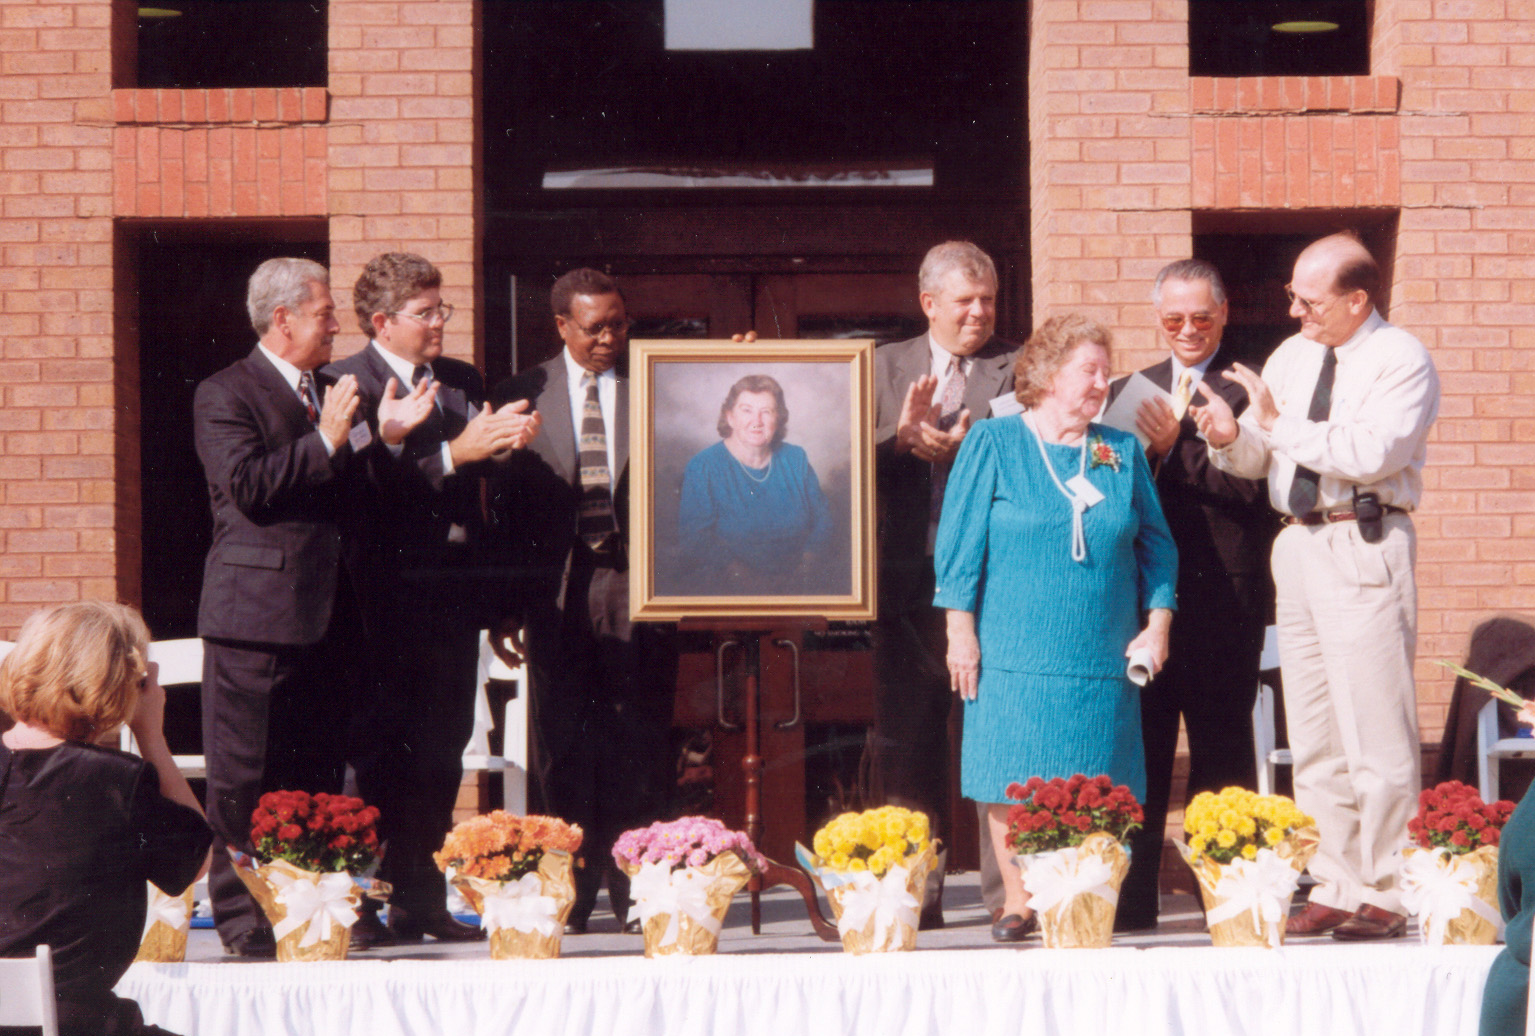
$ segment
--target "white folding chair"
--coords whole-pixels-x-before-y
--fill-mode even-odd
[[[59,1036],[56,1004],[49,945],[39,945],[33,958],[0,958],[0,1026],[15,1027],[40,1027],[42,1036]]]
[[[524,814],[527,808],[527,705],[528,689],[526,664],[510,669],[491,649],[489,632],[481,629],[478,673],[475,729],[463,755],[463,766],[466,771],[499,771],[502,777],[504,810],[516,814]],[[506,702],[502,723],[502,751],[499,756],[489,753],[488,734],[494,725],[486,689],[487,681],[492,680],[516,683],[518,692]]]
[[[158,680],[162,687],[202,683],[203,643],[199,637],[152,642],[149,646],[148,660],[159,664]],[[206,777],[206,761],[203,754],[190,755],[173,755],[174,765],[189,779]],[[120,732],[120,749],[138,754],[137,745],[130,731],[125,725]]]
[[[1279,658],[1276,627],[1271,625],[1266,628],[1259,670],[1258,691],[1252,714],[1258,792],[1266,796],[1274,793],[1277,767],[1293,765],[1293,758],[1289,749],[1276,747],[1275,688],[1264,678],[1279,669]]]
[[[1535,738],[1529,737],[1500,738],[1498,724],[1498,701],[1490,698],[1477,715],[1477,754],[1479,791],[1484,801],[1489,803],[1497,800],[1499,793],[1501,760],[1515,758],[1535,758]]]

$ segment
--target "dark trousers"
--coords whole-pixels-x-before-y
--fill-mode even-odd
[[[883,609],[874,630],[876,754],[885,803],[927,813],[933,834],[946,842],[950,840],[949,795],[950,770],[948,720],[953,698],[946,662],[945,611],[920,603],[903,609]],[[930,559],[923,584],[915,596],[919,602],[933,599],[933,574]]]
[[[1142,734],[1147,775],[1144,827],[1131,839],[1131,867],[1120,893],[1117,919],[1137,926],[1154,924],[1157,917],[1159,874],[1181,716],[1187,731],[1190,766],[1185,803],[1201,791],[1217,792],[1228,786],[1255,788],[1256,776],[1251,714],[1255,698],[1263,632],[1261,621],[1234,609],[1218,614],[1200,608],[1198,595],[1180,593],[1180,608],[1174,620],[1167,666],[1141,693]]]
[[[203,740],[207,765],[206,814],[216,837],[209,880],[216,926],[224,943],[268,922],[234,871],[223,844],[250,852],[251,815],[263,793],[275,790],[340,793],[344,777],[349,707],[357,668],[355,625],[337,609],[325,638],[315,645],[289,646],[210,639],[205,640],[202,691]]]
[[[586,549],[577,547],[560,609],[551,603],[534,608],[527,621],[532,671],[530,708],[535,786],[541,810],[582,826],[584,867],[576,871],[577,895],[571,918],[587,919],[605,878],[616,915],[625,918],[629,903],[627,878],[615,866],[610,850],[622,831],[661,819],[671,780],[670,730],[679,659],[672,626],[629,622],[627,573],[600,566]]]
[[[380,626],[385,635],[369,654],[374,662],[354,711],[350,760],[356,773],[358,796],[380,810],[379,837],[387,844],[379,876],[391,884],[390,904],[417,915],[443,911],[445,904],[445,881],[432,858],[452,826],[454,806],[463,776],[462,755],[473,729],[478,653],[477,618],[446,600],[418,599],[413,619],[402,615]]]

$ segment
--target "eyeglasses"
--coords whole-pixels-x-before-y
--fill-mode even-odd
[[[596,324],[590,327],[584,327],[569,316],[562,317],[584,335],[593,339],[600,339],[604,333],[610,333],[615,337],[620,337],[626,334],[632,325],[632,321],[625,319]]]
[[[1205,311],[1186,315],[1182,314],[1165,314],[1160,316],[1161,323],[1165,330],[1172,332],[1181,331],[1186,322],[1190,324],[1198,331],[1209,331],[1214,325],[1214,315]]]
[[[1324,308],[1337,298],[1342,296],[1335,296],[1329,299],[1311,301],[1296,295],[1291,286],[1287,283],[1284,287],[1287,298],[1292,305],[1299,303],[1304,311],[1313,316],[1320,315]]]
[[[396,311],[389,315],[407,317],[424,326],[445,325],[452,317],[456,309],[451,303],[441,303],[440,305],[417,313],[405,311]]]

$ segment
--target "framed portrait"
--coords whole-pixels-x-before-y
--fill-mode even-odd
[[[862,619],[874,618],[873,340],[659,341],[631,342],[630,558],[631,614],[636,619],[816,617]]]

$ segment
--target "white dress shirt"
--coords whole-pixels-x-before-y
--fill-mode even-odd
[[[1298,335],[1285,339],[1264,366],[1262,377],[1272,393],[1279,413],[1270,432],[1262,431],[1251,406],[1239,421],[1239,437],[1225,448],[1210,450],[1211,461],[1223,471],[1249,478],[1267,477],[1272,507],[1287,515],[1289,491],[1298,464],[1319,473],[1318,510],[1350,510],[1353,488],[1378,492],[1381,503],[1411,511],[1420,503],[1428,433],[1439,409],[1440,390],[1437,372],[1426,348],[1413,335],[1390,324],[1374,311],[1353,337],[1338,347],[1330,415],[1327,421],[1313,422],[1306,418],[1327,346]]]
[[[283,377],[300,402],[304,402],[303,395],[300,391],[299,386],[302,373],[296,366],[274,353],[258,340],[257,347]],[[321,442],[328,456],[334,456],[336,448],[325,434],[320,434]],[[316,380],[315,387],[316,399],[313,401],[318,410],[322,405],[323,397],[320,396],[320,388]]]
[[[610,482],[616,477],[615,464],[615,431],[617,388],[616,369],[610,368],[597,375],[598,395],[604,424]],[[567,374],[567,387],[569,395],[576,452],[579,460],[581,429],[586,393],[582,380],[588,371],[577,363],[566,346],[562,352]]]
[[[956,356],[941,346],[928,334],[931,360],[929,373],[939,381],[932,396],[935,403],[941,400],[951,373],[950,368],[951,362],[958,360],[959,370],[968,376],[973,365],[973,358],[968,356]]]

